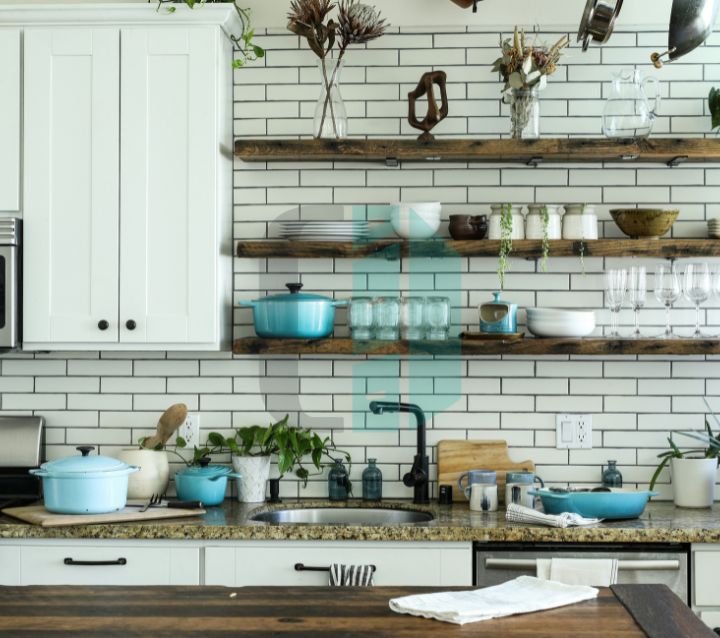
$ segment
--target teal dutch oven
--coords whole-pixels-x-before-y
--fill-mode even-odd
[[[200,501],[206,506],[213,506],[221,504],[225,497],[228,477],[241,478],[240,474],[233,472],[231,468],[226,466],[209,464],[209,457],[205,457],[200,460],[200,466],[192,466],[180,471],[175,474],[175,480],[177,495],[180,500]]]

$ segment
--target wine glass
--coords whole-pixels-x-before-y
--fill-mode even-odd
[[[696,323],[694,332],[691,338],[704,338],[705,336],[700,329],[700,307],[703,302],[707,301],[710,296],[711,290],[711,283],[710,270],[707,263],[691,263],[686,265],[683,280],[683,293],[687,300],[695,305],[696,311]]]
[[[679,279],[673,265],[661,265],[657,267],[655,274],[655,286],[654,291],[657,300],[665,306],[666,310],[666,327],[662,338],[670,339],[675,338],[670,322],[670,311],[674,303],[679,299],[681,290]]]
[[[634,312],[634,327],[633,338],[643,338],[640,329],[639,312],[645,305],[647,288],[646,281],[646,268],[641,266],[633,266],[628,273],[628,286],[627,288],[628,300]]]
[[[619,313],[624,302],[626,293],[627,271],[624,269],[612,269],[605,272],[605,288],[607,304],[611,312],[611,325],[610,336],[616,338],[620,336],[618,328],[619,318]]]

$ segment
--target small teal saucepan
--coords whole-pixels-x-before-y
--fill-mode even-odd
[[[225,497],[228,477],[241,478],[240,474],[234,473],[230,467],[218,465],[209,465],[209,460],[202,460],[200,466],[192,466],[180,471],[175,474],[175,480],[177,495],[180,500],[195,500],[200,501],[206,506],[213,506],[221,504]]]
[[[625,490],[620,488],[614,488],[609,492],[571,491],[567,492],[558,492],[547,489],[530,490],[528,494],[540,496],[545,514],[561,514],[565,512],[576,513],[588,518],[617,519],[625,519],[636,518],[642,514],[649,498],[658,495],[658,492]]]

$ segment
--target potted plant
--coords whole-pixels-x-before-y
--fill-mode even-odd
[[[652,490],[661,472],[666,465],[670,464],[671,476],[673,491],[673,499],[676,506],[690,508],[702,508],[711,507],[714,501],[716,475],[720,453],[720,440],[713,435],[710,425],[706,422],[706,432],[677,432],[682,435],[701,442],[707,447],[699,447],[682,450],[673,442],[672,437],[668,437],[670,449],[658,455],[661,460],[653,475],[650,484],[650,490]]]
[[[265,498],[265,486],[269,476],[270,462],[271,455],[277,455],[278,471],[281,478],[292,471],[306,486],[310,473],[309,464],[320,473],[325,465],[323,461],[334,461],[335,455],[340,454],[347,462],[352,463],[350,454],[337,448],[330,437],[323,438],[308,428],[293,427],[289,425],[289,415],[286,415],[282,420],[267,427],[251,426],[236,430],[235,435],[224,440],[224,445],[232,452],[233,468],[243,477],[237,480],[238,490],[238,500],[242,502],[263,502]],[[222,437],[219,433],[211,433],[208,440],[218,445]]]

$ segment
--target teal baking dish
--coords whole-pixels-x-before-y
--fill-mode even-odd
[[[527,493],[540,496],[546,514],[560,514],[566,512],[576,513],[588,518],[617,519],[624,519],[637,518],[642,514],[649,498],[658,495],[659,492],[626,490],[621,488],[614,488],[609,492],[572,491],[566,492],[557,492],[546,489],[534,489]]]

